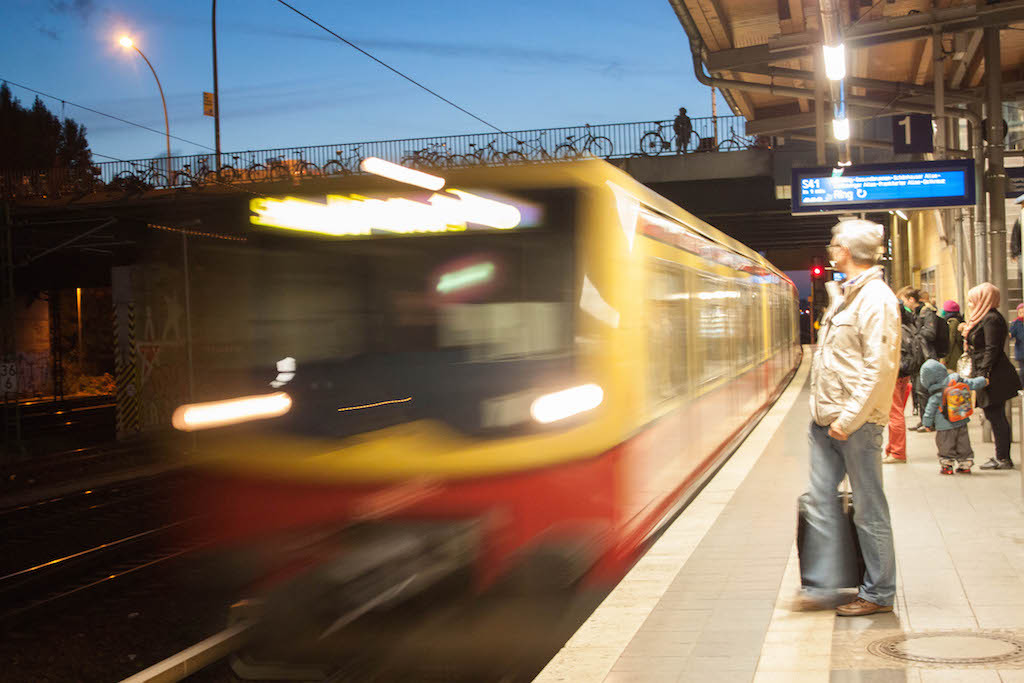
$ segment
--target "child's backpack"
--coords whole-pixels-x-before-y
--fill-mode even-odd
[[[973,414],[972,391],[968,385],[961,381],[952,378],[943,390],[940,409],[943,416],[951,423],[955,423],[965,420]]]

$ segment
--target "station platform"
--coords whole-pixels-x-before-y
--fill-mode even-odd
[[[933,433],[908,433],[908,464],[884,464],[885,485],[893,520],[898,576],[895,612],[862,617],[837,617],[833,610],[805,610],[799,598],[799,568],[795,545],[796,501],[808,483],[807,406],[811,352],[807,350],[800,370],[781,398],[726,464],[535,679],[538,683],[715,682],[793,683],[985,682],[1024,683],[1024,501],[1017,446],[1012,451],[1014,470],[981,471],[976,467],[993,455],[993,443],[983,443],[978,419],[969,426],[977,464],[972,475],[940,475]]]

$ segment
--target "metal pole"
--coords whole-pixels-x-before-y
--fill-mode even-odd
[[[964,251],[963,228],[963,212],[959,210],[954,212],[954,250],[956,255],[954,264],[957,282],[957,302],[964,302],[964,282],[965,264]]]
[[[814,301],[815,285],[815,278],[812,276],[810,280],[809,311],[809,329],[810,343],[813,347],[816,337],[815,330],[815,322],[816,318]]]
[[[946,131],[944,82],[945,76],[944,54],[942,44],[942,31],[936,27],[933,31],[933,53],[935,109],[934,118],[936,125],[934,144],[934,158],[939,159],[944,159],[946,154]]]
[[[17,345],[14,277],[13,228],[9,203],[3,202],[0,208],[4,233],[3,258],[4,269],[3,288],[3,313],[6,323],[4,327],[5,346],[3,350],[6,355],[3,360],[14,363],[17,370]],[[14,450],[20,455],[25,454],[22,442],[20,403],[15,392],[13,403],[13,417],[10,415],[6,392],[4,392],[4,457],[9,458]],[[10,434],[13,421],[14,443],[10,444]]]
[[[897,289],[907,284],[906,273],[904,267],[904,246],[902,239],[899,217],[893,214],[890,221],[890,235],[892,243],[893,257],[893,284]]]
[[[187,359],[188,389],[189,402],[193,402],[194,398],[193,350],[191,324],[190,279],[188,249],[188,237],[186,232],[182,231],[182,243],[185,311],[186,343]]]
[[[982,141],[982,127],[971,122],[970,129],[972,152],[975,163],[975,183],[976,203],[974,209],[974,227],[973,231],[974,245],[973,255],[975,268],[975,285],[989,280],[987,238],[987,200],[985,190],[985,159]],[[980,115],[980,105],[975,113]]]
[[[819,53],[815,59],[816,70],[815,87],[815,145],[817,166],[826,166],[825,137],[825,88],[823,68],[823,55]]]
[[[171,170],[171,148],[169,128],[169,121],[166,102],[160,81],[151,63],[138,47],[133,44],[132,46],[146,62],[155,78],[161,98],[165,120],[166,137],[167,157],[167,182],[169,186],[174,186]]]
[[[218,77],[217,54],[216,13],[217,0],[212,0],[212,18],[211,22],[212,30],[213,81],[215,137],[216,161],[216,170],[219,172],[221,168],[221,150],[220,131],[219,108],[219,94]]]
[[[984,29],[988,135],[988,154],[989,218],[989,250],[991,265],[991,281],[1002,294],[1004,316],[1009,316],[1008,296],[1005,194],[1006,178],[1003,155],[1004,146],[1002,125],[1001,69],[1000,38],[998,27]]]
[[[964,268],[963,278],[965,292],[977,284],[975,280],[976,271],[973,239],[974,213],[974,207],[967,207],[962,210],[962,220],[960,226],[961,233],[960,237],[963,250],[962,257]],[[962,297],[959,302],[961,306],[966,306],[966,300]]]
[[[714,145],[717,150],[719,140],[719,135],[717,115],[716,89],[713,85],[711,88],[711,101],[713,124]]]

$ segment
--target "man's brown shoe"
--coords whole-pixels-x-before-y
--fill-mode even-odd
[[[838,616],[864,616],[879,613],[893,612],[893,606],[889,605],[879,605],[861,598],[858,598],[852,602],[840,606],[835,609]]]

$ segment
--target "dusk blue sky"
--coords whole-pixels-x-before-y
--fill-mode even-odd
[[[517,2],[438,0],[428,3],[409,0],[295,0],[291,4],[398,69],[499,127],[513,129],[670,118],[684,105],[692,116],[710,115],[710,92],[694,79],[686,37],[667,0],[588,0],[521,0]],[[483,125],[410,84],[329,35],[274,0],[218,0],[218,40],[222,149],[229,151],[488,131]],[[172,134],[213,147],[213,119],[202,115],[202,92],[212,90],[210,0],[3,0],[4,21],[0,23],[0,77],[163,131],[163,117],[155,82],[140,56],[117,45],[117,36],[131,34],[156,68],[167,97]],[[65,113],[86,126],[92,151],[120,158],[156,157],[165,149],[163,137],[68,106]],[[200,148],[174,139],[172,153],[203,152]],[[36,95],[12,86],[14,95],[28,106]],[[43,98],[49,108],[60,115],[61,103]],[[720,113],[728,113],[720,98]]]

